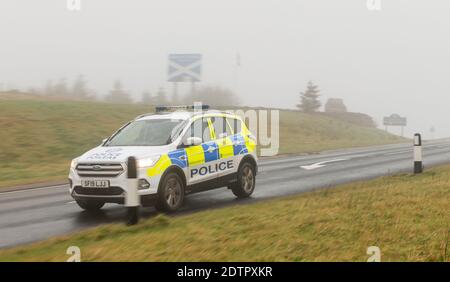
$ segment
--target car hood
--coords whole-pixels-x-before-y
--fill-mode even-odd
[[[128,158],[132,156],[138,159],[142,159],[160,155],[166,153],[170,150],[170,146],[113,146],[109,147],[99,146],[85,153],[77,159],[79,163],[93,163],[91,162],[99,163],[126,162]]]

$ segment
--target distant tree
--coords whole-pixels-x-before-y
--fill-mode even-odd
[[[125,91],[124,91],[121,83],[119,79],[114,82],[113,88],[110,92],[105,98],[106,101],[114,103],[131,103],[132,101],[129,94]]]
[[[147,104],[148,105],[153,104],[153,101],[151,93],[149,91],[145,91],[142,93],[142,97],[141,101],[143,104]]]
[[[166,92],[164,88],[162,87],[160,87],[156,95],[154,103],[156,104],[154,105],[163,105],[167,104]]]
[[[235,93],[228,89],[218,86],[204,86],[190,92],[184,99],[185,104],[191,104],[195,102],[201,102],[204,104],[210,105],[211,107],[215,107],[232,106],[239,105],[240,102],[238,98]]]
[[[54,87],[53,82],[52,80],[47,80],[46,84],[44,88],[44,92],[43,94],[48,96],[52,96],[55,95]]]
[[[342,113],[347,112],[347,108],[344,103],[343,99],[333,98],[331,98],[327,100],[324,111],[328,113]]]
[[[79,99],[86,99],[90,98],[89,92],[87,88],[87,83],[83,76],[81,75],[79,75],[74,82],[72,88],[70,95],[74,98]]]
[[[32,95],[37,95],[35,96],[41,95],[41,94],[40,90],[34,87],[31,87],[27,89],[27,93],[31,94]]]
[[[70,94],[70,93],[67,86],[67,82],[65,78],[60,78],[58,82],[53,86],[53,91],[55,95],[62,96],[69,96]]]
[[[309,81],[307,87],[306,91],[300,93],[300,102],[297,106],[300,110],[306,113],[312,113],[317,111],[321,106],[321,104],[318,98],[319,98],[319,94],[318,85],[314,85],[312,81]]]

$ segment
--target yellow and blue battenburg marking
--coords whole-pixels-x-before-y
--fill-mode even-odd
[[[248,153],[254,151],[256,145],[254,141],[247,137],[245,137],[241,134],[236,134],[222,139],[205,143],[204,144],[183,149],[179,149],[172,151],[165,155],[161,156],[160,160],[152,167],[148,169],[147,173],[150,177],[161,174],[170,166],[173,165],[183,168],[201,165],[208,162]]]
[[[219,154],[221,159],[229,158],[230,157],[234,156],[233,143],[230,138],[226,137],[216,141],[218,145],[219,149]]]
[[[147,170],[147,174],[150,178],[151,177],[162,174],[171,164],[171,161],[167,154],[163,155],[162,155],[155,165]]]
[[[209,142],[202,144],[202,148],[204,153],[204,161],[207,162],[214,161],[219,159],[219,149],[217,143],[213,141]]]
[[[244,154],[248,153],[248,150],[246,146],[246,143],[243,136],[241,134],[237,134],[230,137],[229,137],[233,144],[233,151],[234,155]]]
[[[189,147],[185,149],[187,157],[188,162],[188,166],[195,166],[203,164],[205,161],[205,157],[203,149],[201,145],[197,146],[195,146]]]
[[[180,168],[184,168],[188,166],[186,152],[184,149],[180,149],[178,150],[172,151],[168,153],[169,159],[171,160],[171,164],[173,164],[179,166]]]

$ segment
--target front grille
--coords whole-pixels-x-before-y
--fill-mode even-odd
[[[84,177],[114,177],[119,175],[123,173],[124,169],[122,165],[120,164],[78,164],[76,168],[78,175]]]
[[[118,187],[100,188],[87,188],[79,186],[76,186],[74,189],[75,193],[79,195],[94,195],[109,196],[120,195],[124,192],[122,188]]]

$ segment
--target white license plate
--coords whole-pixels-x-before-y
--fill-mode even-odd
[[[110,184],[108,180],[82,180],[81,183],[82,187],[85,188],[109,188]]]

